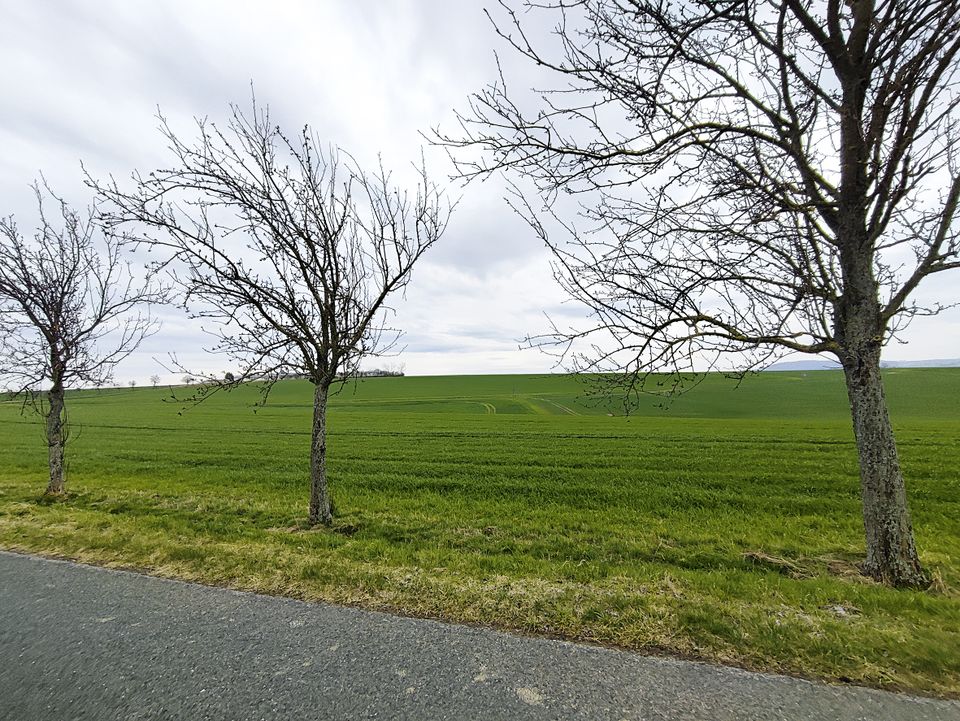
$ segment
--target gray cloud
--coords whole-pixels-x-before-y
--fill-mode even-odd
[[[166,162],[164,143],[156,130],[157,105],[186,136],[193,116],[226,117],[228,102],[248,103],[251,80],[261,101],[269,103],[275,121],[292,130],[308,122],[321,137],[347,149],[363,164],[373,163],[379,152],[401,180],[410,176],[410,164],[422,151],[438,180],[452,172],[444,152],[424,145],[421,133],[435,127],[454,129],[454,108],[464,108],[469,93],[496,79],[495,48],[514,89],[533,87],[540,71],[503,50],[483,14],[483,3],[416,0],[258,3],[251,0],[160,0],[150,3],[121,0],[0,0],[4,21],[0,26],[0,93],[5,100],[0,108],[0,214],[16,214],[23,228],[33,227],[33,200],[27,185],[41,170],[74,205],[88,203],[79,168],[81,158],[93,174],[125,176],[134,168],[148,170]],[[567,303],[551,277],[548,255],[523,221],[505,206],[503,183],[493,180],[450,190],[463,198],[447,234],[415,271],[413,284],[396,304],[396,324],[405,330],[403,362],[412,373],[548,370],[554,361],[535,351],[516,351],[518,340],[548,328],[544,312],[569,324],[584,316],[581,307]],[[219,369],[224,360],[205,356],[201,348],[211,343],[195,323],[164,309],[164,329],[120,369],[119,376],[144,380],[158,369],[154,359],[171,351],[200,369]],[[919,319],[905,336],[912,345],[890,347],[888,358],[960,356],[960,311],[936,319]],[[937,280],[923,290],[931,297],[948,297],[953,289]],[[536,28],[537,41],[551,42],[549,25]]]

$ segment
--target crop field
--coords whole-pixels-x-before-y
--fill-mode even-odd
[[[306,528],[311,386],[286,380],[275,388],[268,405],[254,412],[255,388],[245,388],[182,412],[164,387],[75,392],[67,396],[73,435],[68,451],[68,497],[44,500],[46,451],[41,425],[12,402],[0,402],[0,547],[250,590],[376,608],[821,678],[952,696],[960,694],[960,369],[895,369],[885,373],[921,558],[936,580],[926,591],[893,591],[861,578],[854,567],[863,552],[856,457],[841,375],[835,371],[767,373],[736,383],[716,375],[664,409],[652,398],[630,415],[584,396],[590,388],[574,378],[553,376],[408,377],[370,379],[343,389],[330,404],[328,453],[337,517],[334,528]]]

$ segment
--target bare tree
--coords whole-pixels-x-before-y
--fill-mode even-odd
[[[101,385],[110,380],[116,364],[129,355],[157,327],[149,313],[149,304],[163,301],[163,290],[152,287],[148,279],[139,284],[121,254],[123,239],[96,223],[92,209],[86,216],[76,212],[45,185],[34,184],[40,223],[32,239],[23,237],[12,215],[0,220],[0,378],[45,418],[49,463],[48,494],[63,494],[66,479],[65,449],[68,438],[65,390],[72,386]],[[48,204],[56,206],[56,221],[49,216]],[[48,391],[40,392],[44,384],[49,384]]]
[[[960,47],[960,3],[953,0],[539,0],[523,4],[523,13],[508,6],[495,30],[516,51],[559,80],[533,97],[516,94],[502,80],[474,95],[456,136],[438,134],[438,141],[455,149],[466,177],[507,169],[534,179],[547,208],[535,207],[518,195],[515,205],[553,251],[557,276],[571,297],[586,304],[596,322],[588,328],[555,328],[551,334],[575,369],[614,371],[631,394],[650,386],[649,371],[701,369],[732,352],[743,370],[760,367],[786,351],[834,355],[844,369],[859,456],[866,543],[865,574],[892,585],[917,586],[926,582],[915,547],[905,490],[879,369],[881,348],[915,316],[938,313],[944,304],[918,304],[915,291],[927,277],[960,267],[955,219],[960,190],[957,162],[957,54]],[[563,217],[553,199],[582,193],[578,221]],[[545,25],[544,12],[556,30],[550,40],[534,41],[528,30]],[[483,149],[478,159],[465,153],[470,147]]]
[[[159,375],[155,374],[150,376],[150,380],[152,387],[156,388],[159,384],[161,379]]]
[[[218,344],[211,350],[226,354],[237,368],[230,379],[206,377],[203,393],[253,380],[265,381],[266,392],[279,377],[305,377],[314,385],[309,523],[331,523],[333,512],[326,470],[326,411],[331,386],[355,374],[362,357],[387,351],[399,335],[386,325],[387,298],[404,290],[414,265],[444,232],[451,208],[421,166],[415,194],[394,188],[387,172],[365,173],[349,156],[344,163],[336,149],[325,150],[308,128],[290,140],[254,102],[252,115],[245,115],[235,106],[225,129],[205,120],[197,120],[198,139],[191,143],[181,140],[161,116],[161,129],[174,155],[174,166],[145,176],[135,175],[133,191],[123,191],[114,183],[98,185],[99,194],[113,205],[110,222],[139,225],[144,243],[166,255],[159,265],[168,269],[183,290],[183,306],[195,317],[213,321]]]

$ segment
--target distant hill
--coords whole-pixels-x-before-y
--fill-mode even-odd
[[[960,358],[955,358],[951,359],[934,359],[911,361],[881,361],[881,367],[898,368],[906,368],[910,367],[921,368],[937,368],[960,367]]]
[[[798,371],[821,370],[836,370],[841,368],[837,362],[814,358],[809,360],[793,361],[776,363],[764,369],[766,371]]]
[[[770,371],[798,371],[821,370],[836,370],[841,367],[837,362],[816,358],[808,360],[794,361],[775,363],[764,370]],[[936,359],[901,361],[881,361],[881,367],[888,368],[937,368],[960,367],[960,357],[951,359]]]

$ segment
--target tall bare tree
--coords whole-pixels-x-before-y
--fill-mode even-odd
[[[575,368],[618,372],[629,390],[643,389],[649,371],[694,369],[733,351],[744,369],[762,366],[783,351],[833,354],[843,366],[859,456],[866,544],[865,573],[885,583],[911,587],[927,582],[916,552],[904,484],[880,376],[880,350],[912,317],[942,311],[944,303],[921,306],[914,294],[925,278],[960,267],[955,219],[960,191],[957,151],[957,54],[960,47],[960,3],[956,0],[535,0],[516,8],[506,2],[495,30],[514,49],[558,80],[532,96],[515,93],[503,80],[473,95],[457,135],[438,134],[438,140],[454,148],[466,177],[508,169],[534,179],[548,206],[546,211],[521,198],[518,206],[554,253],[558,278],[570,295],[590,308],[596,321],[589,329],[555,329],[550,340],[570,345],[594,338],[592,351],[569,351]],[[579,222],[556,216],[558,190],[582,195]],[[549,39],[534,40],[530,30],[550,24],[556,30]]]
[[[0,379],[45,417],[49,462],[48,494],[63,494],[66,480],[65,449],[68,438],[65,390],[71,386],[104,384],[110,380],[115,366],[135,349],[158,326],[150,316],[149,304],[163,302],[163,290],[151,285],[149,278],[140,283],[120,254],[124,239],[99,226],[93,210],[82,216],[53,193],[46,184],[34,184],[40,222],[32,239],[24,238],[12,216],[0,219]],[[50,217],[48,205],[56,206],[56,219]],[[49,382],[49,389],[44,393],[40,389]]]
[[[206,378],[207,391],[253,380],[266,381],[267,389],[278,377],[304,376],[314,385],[309,523],[331,524],[333,511],[326,470],[326,410],[331,386],[356,374],[362,358],[387,351],[399,335],[386,324],[388,298],[404,291],[414,265],[443,234],[452,208],[421,165],[418,184],[412,193],[393,187],[390,174],[381,168],[370,174],[335,149],[325,150],[308,127],[291,139],[271,122],[268,112],[255,104],[249,116],[234,106],[227,126],[222,130],[214,123],[198,119],[196,141],[182,141],[161,116],[161,128],[175,159],[171,168],[134,176],[133,190],[121,190],[115,182],[95,184],[101,197],[111,204],[109,223],[138,225],[142,243],[161,253],[157,268],[167,268],[182,289],[184,307],[196,318],[213,321],[217,344],[212,350],[226,354],[237,368],[230,380]]]

